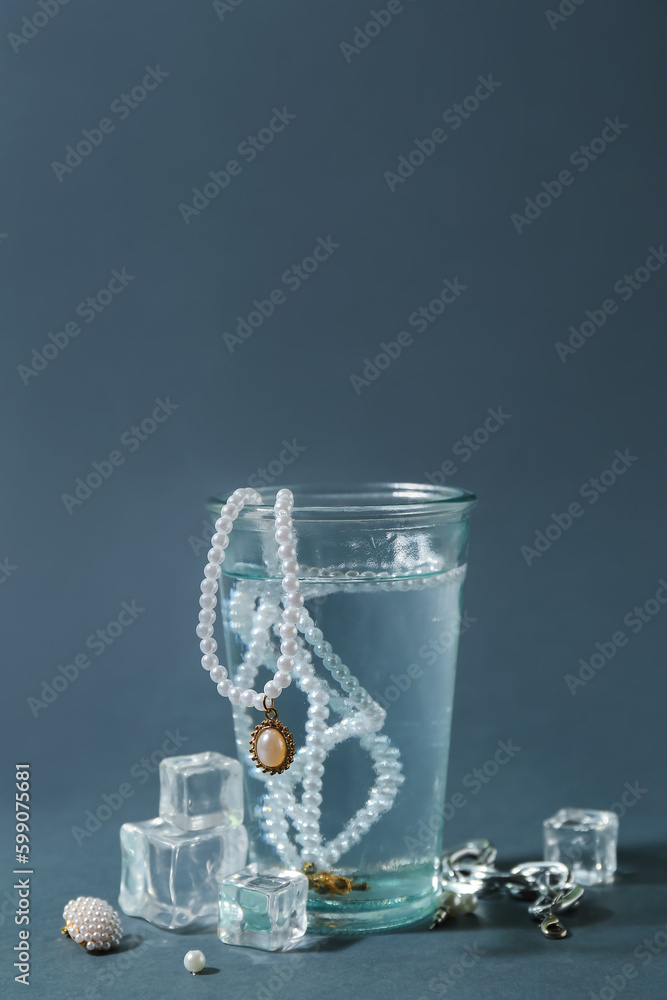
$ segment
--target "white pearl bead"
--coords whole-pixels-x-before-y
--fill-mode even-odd
[[[205,638],[200,641],[200,649],[202,653],[207,654],[205,653],[215,652],[217,648],[217,643],[215,639],[211,638]]]
[[[265,684],[264,689],[264,693],[268,699],[273,699],[277,698],[281,689],[274,681],[270,681]]]
[[[240,703],[245,707],[250,707],[254,704],[254,700],[256,693],[253,689],[247,689],[242,692],[240,699]]]
[[[282,561],[281,566],[281,571],[285,574],[298,574],[299,566],[296,560],[292,557]]]
[[[200,950],[192,950],[187,952],[184,958],[184,965],[187,971],[193,974],[199,973],[204,969],[206,962],[205,956]]]
[[[217,688],[218,694],[224,697],[228,697],[232,686],[230,679],[224,679],[218,683]]]
[[[241,689],[237,687],[233,686],[228,690],[228,697],[231,703],[235,705],[239,704],[240,702]]]
[[[201,664],[203,668],[209,671],[218,665],[218,657],[213,653],[206,653],[201,658]]]
[[[196,635],[202,639],[207,638],[212,636],[214,631],[212,625],[208,624],[204,624],[200,623],[196,629]]]
[[[287,527],[282,526],[275,531],[274,536],[276,541],[281,544],[291,542],[292,538],[292,534],[291,530]]]
[[[215,524],[216,533],[228,534],[232,530],[233,526],[232,518],[222,514],[216,521]]]
[[[207,552],[207,557],[209,564],[220,564],[225,558],[225,553],[222,547],[214,546]]]
[[[211,579],[216,580],[220,577],[221,573],[220,565],[208,563],[204,570],[204,575],[207,579]]]
[[[227,678],[227,672],[225,668],[219,665],[212,668],[210,672],[211,680],[217,683]]]
[[[212,580],[208,579],[203,580],[200,586],[201,593],[204,595],[212,595],[217,592],[218,588],[218,584],[216,580]]]
[[[291,657],[282,655],[277,658],[276,665],[278,670],[285,673],[290,672],[294,669],[295,665],[295,660]]]
[[[208,593],[202,593],[199,600],[200,607],[204,609],[211,609],[216,606],[217,600],[214,594]]]
[[[284,600],[286,607],[296,609],[302,607],[304,602],[304,599],[302,594],[298,592],[294,593],[285,594]]]
[[[274,682],[282,689],[287,688],[291,684],[292,680],[291,674],[289,673],[276,672],[274,676]]]
[[[315,807],[321,805],[323,799],[321,794],[312,792],[307,793],[303,793],[301,801],[304,806],[311,806]]]
[[[283,612],[282,616],[283,620],[286,624],[296,624],[299,620],[299,611],[297,608],[293,608],[287,607]]]
[[[264,711],[264,700],[265,696],[264,692],[260,692],[254,696],[253,705],[254,708],[259,711]]]
[[[211,624],[215,621],[216,617],[215,612],[210,609],[202,609],[199,613],[198,617],[201,624]]]

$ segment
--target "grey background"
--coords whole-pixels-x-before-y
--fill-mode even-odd
[[[664,775],[664,609],[633,635],[622,619],[653,596],[667,571],[664,525],[664,273],[660,270],[625,303],[612,286],[665,240],[664,3],[586,1],[552,29],[541,3],[413,0],[348,64],[340,48],[381,4],[244,1],[221,19],[211,3],[71,2],[14,53],[9,38],[38,4],[5,0],[2,12],[3,195],[0,211],[3,310],[1,551],[3,636],[2,815],[12,813],[14,761],[29,759],[33,777],[32,995],[37,997],[231,995],[313,995],[522,997],[665,996],[665,948],[648,961],[632,953],[665,926]],[[117,898],[119,823],[156,814],[158,781],[131,779],[134,797],[79,847],[71,831],[175,730],[188,737],[184,749],[232,751],[229,709],[207,689],[192,631],[203,556],[195,553],[209,493],[244,484],[294,439],[305,451],[275,481],[425,480],[498,405],[511,416],[451,479],[478,492],[465,606],[475,621],[461,641],[449,794],[508,737],[523,749],[447,826],[448,843],[487,834],[509,862],[541,853],[540,821],[563,804],[611,807],[630,781],[645,790],[621,822],[621,875],[613,889],[591,892],[565,943],[545,942],[520,909],[489,902],[475,919],[434,935],[412,930],[278,957],[222,947],[212,935],[178,938],[131,919],[124,922],[137,947],[100,959],[85,956],[58,935],[62,905],[79,892]],[[186,226],[177,207],[283,106],[297,118]],[[468,286],[459,299],[359,395],[349,380],[406,326],[409,314],[438,294],[445,276]],[[329,233],[340,248],[232,354],[222,337]],[[489,73],[501,86],[422,165],[392,193],[383,176]],[[122,266],[135,280],[26,386],[18,369]],[[572,152],[598,135],[607,116],[630,127],[519,235],[510,218],[565,168]],[[150,415],[158,396],[179,408],[89,497],[69,514],[61,498],[116,448],[126,430]],[[146,611],[36,718],[29,701],[132,599]],[[12,996],[13,832],[3,823],[0,975]],[[116,120],[115,131],[59,183],[51,165],[106,115]],[[611,295],[620,309],[563,364],[554,346]],[[608,664],[572,695],[564,678],[621,628],[631,637]],[[520,550],[575,500],[586,513],[529,566]],[[157,64],[170,75],[122,122],[108,108]],[[618,448],[638,459],[593,505],[581,499],[580,486],[609,467]],[[181,962],[187,946],[202,946],[218,973],[186,983]],[[455,986],[433,983],[472,944],[486,952]],[[606,981],[632,961],[637,977]]]

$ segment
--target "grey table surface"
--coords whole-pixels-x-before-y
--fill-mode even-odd
[[[667,574],[665,535],[665,220],[664,47],[667,11],[659,0],[562,2],[443,0],[275,4],[265,0],[171,2],[5,0],[0,15],[3,142],[0,265],[3,275],[0,470],[0,607],[3,629],[0,975],[3,996],[21,995],[14,977],[13,775],[15,762],[31,763],[31,993],[38,998],[237,996],[475,997],[664,998],[666,985],[664,645],[667,613],[653,600]],[[208,696],[191,630],[205,546],[204,498],[262,478],[271,485],[328,480],[439,481],[470,487],[481,497],[473,518],[465,608],[473,623],[461,639],[448,795],[508,738],[522,750],[445,825],[446,843],[487,835],[508,863],[540,855],[542,819],[566,804],[609,809],[630,783],[643,789],[620,823],[620,871],[614,887],[590,891],[564,942],[545,941],[517,904],[493,900],[436,935],[419,928],[354,940],[330,939],[279,956],[223,947],[213,935],[173,935],[129,918],[122,952],[99,957],[84,954],[59,934],[63,903],[79,893],[118,898],[120,823],[156,815],[157,778],[135,769],[179,729],[188,751],[232,749],[229,708]],[[131,797],[90,837],[78,842],[73,830],[133,773]],[[115,641],[92,653],[86,639],[117,617],[123,602],[143,609]],[[439,293],[445,279],[466,288],[425,328],[410,316]],[[53,678],[87,648],[92,665],[46,703]],[[206,951],[209,974],[188,979],[181,958],[192,945]],[[243,322],[278,287],[284,297],[251,335]],[[628,641],[596,669],[584,664],[620,630]],[[300,264],[323,241],[332,251],[307,278]],[[387,365],[374,359],[404,331],[402,352]],[[483,430],[490,410],[505,414],[493,434]],[[197,196],[214,172],[225,189]],[[561,515],[575,502],[584,512],[569,525]],[[108,473],[85,492],[95,462]],[[163,421],[136,433],[157,407]]]

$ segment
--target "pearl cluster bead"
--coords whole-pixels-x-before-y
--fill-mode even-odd
[[[107,951],[119,944],[122,937],[122,929],[118,913],[104,900],[94,897],[80,897],[70,900],[65,907],[63,913],[68,934],[78,943],[85,946],[88,951]]]
[[[232,683],[224,666],[220,664],[216,651],[217,643],[213,637],[219,578],[234,521],[246,503],[262,503],[262,498],[254,489],[244,488],[235,491],[222,507],[213,534],[201,585],[199,621],[196,632],[200,640],[201,664],[209,673],[220,695],[229,699],[232,704],[264,711],[266,699],[273,701],[291,684],[295,662],[293,656],[297,649],[293,627],[304,601],[300,592],[298,574],[299,570],[294,543],[292,513],[294,502],[292,492],[284,488],[278,491],[274,507],[275,527],[274,537],[278,547],[278,554],[282,561],[282,609],[281,655],[277,658],[275,676],[265,684],[262,693],[251,687],[242,688]],[[254,627],[260,630],[263,623],[258,618]]]

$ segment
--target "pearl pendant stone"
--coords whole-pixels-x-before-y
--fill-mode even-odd
[[[250,740],[251,755],[257,767],[266,773],[276,774],[281,773],[288,768],[294,759],[295,751],[294,739],[286,726],[277,720],[277,712],[272,708],[265,712],[265,720],[256,727]]]
[[[280,767],[283,763],[287,754],[287,747],[285,739],[277,728],[271,727],[267,727],[262,730],[257,739],[256,744],[256,751],[257,757],[261,764],[266,767],[271,769]]]

